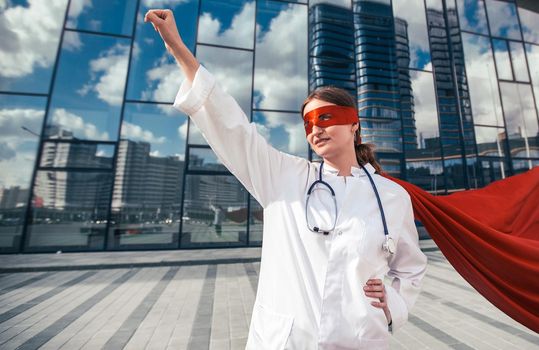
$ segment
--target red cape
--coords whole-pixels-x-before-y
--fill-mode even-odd
[[[539,166],[524,173],[496,181],[481,189],[464,191],[444,196],[435,196],[408,182],[383,174],[387,178],[400,184],[410,194],[413,205],[415,218],[421,222],[441,251],[457,272],[481,294],[498,308],[517,321],[539,333]]]

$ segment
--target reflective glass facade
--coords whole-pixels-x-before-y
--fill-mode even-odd
[[[316,160],[306,142],[299,110],[303,100],[314,88],[331,84],[348,90],[357,100],[364,142],[375,143],[378,159],[386,171],[437,194],[482,187],[498,179],[523,172],[539,164],[539,6],[532,1],[472,0],[326,0],[294,1],[272,0],[137,0],[117,1],[95,0],[13,0],[0,4],[0,252],[87,251],[247,246],[261,245],[262,213],[260,206],[222,165],[189,118],[170,107],[184,76],[151,26],[141,20],[149,8],[165,6],[173,10],[185,43],[242,107],[263,136],[281,151]]]

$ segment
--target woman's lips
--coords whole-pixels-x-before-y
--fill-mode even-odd
[[[329,138],[320,138],[322,139],[317,139],[319,140],[315,141],[315,145],[318,145],[316,146],[324,144],[328,141],[329,141]]]

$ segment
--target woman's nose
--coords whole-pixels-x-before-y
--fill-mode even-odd
[[[324,131],[325,129],[325,128],[315,125],[313,125],[312,131],[315,135],[320,133]]]

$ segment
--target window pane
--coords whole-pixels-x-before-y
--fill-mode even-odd
[[[253,245],[257,246],[261,245],[263,236],[263,209],[261,205],[251,196],[249,196],[250,204],[250,211],[249,234],[249,245]]]
[[[112,189],[112,174],[108,172],[76,172],[54,171],[37,171],[31,210],[32,213],[28,228],[28,238],[26,245],[32,251],[80,250],[93,249],[103,249],[104,236],[109,206],[110,193]]]
[[[126,39],[121,39],[81,33],[66,32],[65,37],[79,36],[80,48],[74,49],[64,43],[62,50],[47,122],[46,136],[51,139],[58,138],[75,138],[85,140],[102,140],[107,141],[116,140],[118,132],[120,113],[124,90],[127,69],[130,41]]]
[[[252,84],[252,52],[199,45],[197,47],[197,57],[201,63],[214,75],[224,90],[233,96],[247,116],[250,117],[250,112]]]
[[[177,64],[173,56],[167,52],[159,35],[149,23],[145,23],[142,19],[147,11],[155,6],[152,0],[142,1],[138,15],[137,26],[131,62],[127,92],[127,98],[133,100],[146,100],[160,102],[173,102],[177,92],[184,77],[182,71]],[[176,22],[179,26],[180,33],[183,41],[189,49],[193,51],[195,46],[196,26],[196,20],[198,12],[198,0],[175,0],[167,2],[167,7],[173,10]]]
[[[372,143],[376,145],[376,150],[379,152],[402,152],[401,120],[396,121],[392,120],[382,119],[364,118],[360,117],[362,140],[363,143]]]
[[[499,79],[513,80],[513,76],[511,66],[511,62],[507,45],[507,43],[505,40],[501,40],[493,39],[493,46],[494,48],[496,65]]]
[[[485,158],[480,160],[482,170],[482,174],[484,183],[486,185],[490,183],[504,178],[509,175],[508,171],[509,167],[506,162],[501,159],[491,158]]]
[[[57,167],[62,168],[66,167],[75,168],[107,168],[111,169],[114,155],[114,146],[106,144],[63,142],[44,142],[41,160],[40,167]]]
[[[439,193],[445,193],[445,189],[442,160],[430,160],[418,161],[406,160],[407,181],[408,181],[434,194]]]
[[[513,167],[515,174],[517,174],[525,172],[539,165],[539,160],[535,159],[526,160],[522,159],[513,159],[512,161]]]
[[[463,44],[464,48],[466,69],[470,91],[471,103],[474,123],[504,127],[500,100],[499,97],[498,86],[490,42],[487,38],[466,33],[462,33]]]
[[[406,144],[406,158],[416,159],[421,158],[433,158],[441,156],[439,127],[433,79],[432,73],[416,71],[411,71],[412,86],[413,94],[413,111],[412,118],[406,118],[403,120],[405,125],[405,136],[410,140]]]
[[[202,134],[200,130],[192,120],[189,120],[189,144],[192,145],[208,145]]]
[[[86,0],[71,0],[66,27],[68,28],[115,34],[132,36],[133,24],[137,2],[136,0],[94,0],[90,1]]]
[[[6,95],[0,95],[0,224],[0,252],[18,249],[23,226],[25,218],[31,180],[43,121],[46,98],[38,97],[29,97]]]
[[[400,35],[404,40],[405,51],[408,51],[410,59],[409,64],[409,68],[414,68],[432,70],[428,37],[427,30],[427,26],[425,14],[425,9],[423,0],[413,0],[411,1],[393,1],[393,11],[395,18],[395,29],[398,41]]]
[[[521,26],[525,42],[526,41],[531,42],[539,44],[539,13],[525,8],[519,7],[518,9]]]
[[[307,158],[308,154],[308,144],[306,140],[305,131],[302,120],[299,114],[293,113],[263,112],[255,112],[252,120],[256,123],[258,131],[272,146],[283,152],[296,155],[302,157]]]
[[[536,45],[526,44],[526,50],[527,56],[533,87],[534,94],[536,99],[536,106],[539,111],[539,46]]]
[[[457,3],[459,15],[459,21],[461,29],[474,32],[488,35],[488,31],[486,22],[486,18],[483,0],[457,0]]]
[[[504,38],[521,40],[520,30],[517,17],[515,4],[496,0],[487,0],[486,4],[487,6],[487,11],[491,33],[494,36],[504,37]]]
[[[307,40],[307,9],[305,5],[288,4],[281,2],[259,1],[257,9],[257,32],[255,62],[254,95],[253,107],[263,109],[289,110],[293,111],[299,110],[304,99],[308,93],[307,71],[308,67]]]
[[[521,42],[509,42],[513,66],[516,81],[529,82],[529,78],[527,68],[523,45]]]
[[[502,128],[489,127],[475,126],[475,133],[478,151],[479,156],[504,156],[506,152],[505,151],[505,130]]]
[[[309,2],[309,6],[313,6],[319,4],[328,4],[341,7],[344,8],[350,9],[351,7],[351,0],[310,0]],[[308,2],[306,1],[297,1],[300,2]]]
[[[112,219],[109,235],[109,247],[115,248],[154,247],[177,247],[180,223],[180,219],[187,127],[187,116],[178,112],[172,113],[168,105],[160,105],[127,103],[125,107],[124,119],[122,124],[121,139],[119,143],[112,203]]]
[[[247,192],[234,176],[187,175],[186,180],[186,189],[184,201],[184,213],[182,231],[182,247],[211,246],[237,246],[246,244],[247,216]]]
[[[538,133],[539,127],[531,89],[530,85],[526,84],[506,83],[500,83],[504,111],[512,157],[531,157],[533,150],[539,147]]]
[[[198,42],[203,43],[251,49],[253,48],[255,20],[255,1],[243,0],[202,0],[201,5],[198,32]]]
[[[465,190],[465,181],[464,183],[465,176],[463,162],[461,158],[444,158],[444,164],[447,182],[446,186],[447,190]]]
[[[2,43],[0,47],[0,91],[10,91],[40,93],[48,93],[54,64],[56,56],[67,5],[67,0],[52,1],[19,1],[19,4],[15,4],[11,1],[4,1],[0,13],[0,36]]]
[[[189,147],[189,166],[188,171],[197,171],[201,170],[212,171],[228,172],[228,169],[221,163],[212,149],[208,148]]]

